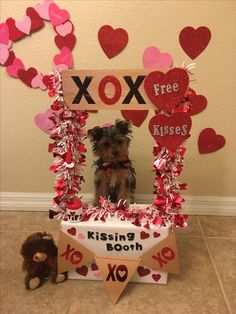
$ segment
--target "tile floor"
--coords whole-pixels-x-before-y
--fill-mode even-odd
[[[53,285],[49,282],[35,291],[26,291],[24,287],[24,274],[21,270],[22,259],[19,252],[22,243],[29,234],[38,231],[50,231],[56,240],[60,222],[47,219],[47,213],[39,212],[1,212],[1,260],[0,264],[1,276],[1,298],[0,313],[32,314],[36,313],[51,314],[76,314],[100,314],[113,313],[145,314],[160,314],[164,313],[173,314],[206,314],[210,313],[221,314],[236,313],[236,217],[191,216],[188,229],[177,231],[177,239],[180,256],[181,270],[181,275],[169,275],[169,281],[167,285],[139,284],[128,284],[125,292],[115,306],[110,302],[102,282],[82,281],[69,280],[59,285]]]

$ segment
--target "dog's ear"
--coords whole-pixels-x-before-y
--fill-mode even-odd
[[[124,120],[116,120],[116,124],[115,125],[117,129],[118,129],[121,134],[126,135],[133,133],[132,132],[131,127],[132,123],[130,121]]]
[[[88,133],[88,137],[92,142],[97,141],[101,139],[103,135],[103,129],[101,127],[97,126],[92,129],[88,130],[87,135]]]

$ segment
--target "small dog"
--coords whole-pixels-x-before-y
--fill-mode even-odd
[[[88,136],[93,146],[93,154],[100,158],[94,163],[96,167],[95,176],[95,199],[94,204],[95,206],[99,205],[99,201],[100,197],[110,197],[110,200],[114,203],[121,201],[119,200],[126,201],[128,204],[134,202],[133,194],[136,186],[135,171],[128,157],[128,150],[131,138],[131,123],[128,121],[124,121],[116,120],[115,125],[106,125],[103,127],[96,127],[88,131]]]

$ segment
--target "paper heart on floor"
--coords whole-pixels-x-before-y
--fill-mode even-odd
[[[182,99],[186,93],[188,88],[189,82],[189,78],[188,74],[186,70],[181,68],[174,68],[165,73],[158,71],[154,71],[148,74],[144,82],[144,88],[147,95],[153,104],[164,111],[171,112],[178,104]]]
[[[13,61],[13,63],[11,65],[7,66],[6,70],[9,75],[16,78],[18,77],[18,71],[22,69],[24,70],[25,68],[23,63],[19,58],[15,58]]]
[[[207,105],[207,100],[205,96],[201,95],[196,95],[190,99],[190,110],[188,112],[191,116],[194,115],[198,114],[204,110],[206,109]]]
[[[43,131],[46,133],[49,133],[50,131],[54,126],[54,125],[53,121],[49,119],[52,115],[52,111],[50,108],[43,113],[39,113],[35,115],[34,120],[35,123],[37,127],[38,127]]]
[[[161,114],[156,115],[150,120],[149,125],[149,130],[151,134],[157,143],[163,147],[165,147],[171,151],[175,151],[189,136],[189,132],[191,128],[192,123],[191,118],[187,113],[182,112],[178,112],[168,116]]]
[[[149,46],[151,47],[146,48],[143,54],[143,64],[144,68],[170,68],[173,62],[172,56],[169,53],[165,52],[161,52],[158,47],[153,46]]]
[[[121,113],[123,117],[127,120],[128,120],[132,121],[134,126],[139,127],[142,125],[146,118],[149,112],[148,110],[121,110]]]
[[[19,77],[21,81],[29,87],[32,87],[31,83],[32,83],[33,78],[38,74],[36,69],[32,67],[26,70],[22,69],[19,69],[17,73],[18,73],[18,77]]]
[[[64,47],[68,47],[71,51],[74,47],[76,42],[76,36],[73,34],[69,34],[65,36],[61,36],[59,35],[55,36],[55,42],[58,48],[61,49]]]
[[[69,21],[68,21],[63,24],[59,25],[55,27],[56,32],[61,36],[65,36],[73,32],[74,28],[72,23]]]
[[[116,56],[123,51],[126,46],[128,42],[128,35],[127,31],[122,28],[113,29],[110,25],[104,25],[99,29],[98,34],[98,40],[101,47],[104,52],[108,58],[112,58]]]
[[[144,268],[143,266],[139,266],[137,269],[137,272],[140,277],[143,277],[149,275],[151,272],[152,271],[148,268]]]
[[[9,31],[8,27],[6,23],[0,23],[0,43],[4,44],[4,45],[8,44],[9,40]]]
[[[40,30],[44,25],[44,23],[42,19],[36,10],[32,7],[28,7],[26,11],[27,17],[28,15],[31,21],[31,25],[30,32],[34,32]]]
[[[212,128],[206,128],[202,130],[199,135],[198,142],[199,153],[201,154],[205,154],[214,152],[220,149],[225,146],[226,141],[223,135],[216,134],[216,131]]]
[[[59,65],[64,64],[68,66],[70,68],[72,65],[72,55],[70,49],[67,47],[63,47],[60,52],[60,53],[54,56],[53,60],[56,65]]]
[[[65,22],[70,19],[69,12],[67,10],[61,9],[54,3],[51,3],[49,7],[49,16],[51,21],[54,26],[57,26],[64,23]]]
[[[20,21],[16,21],[15,23],[15,27],[16,25],[17,29],[24,33],[28,35],[30,34],[31,24],[31,20],[29,16],[24,16],[24,18]]]
[[[196,29],[190,26],[183,28],[179,35],[179,41],[182,48],[185,52],[191,59],[195,59],[198,56],[205,50],[209,43],[211,38],[211,34],[210,30],[206,26],[202,26]]]
[[[78,267],[76,268],[76,272],[80,275],[86,277],[88,272],[88,267],[84,265],[80,267]]]

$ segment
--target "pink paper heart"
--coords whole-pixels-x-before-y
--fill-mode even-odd
[[[23,69],[25,69],[23,62],[18,58],[15,58],[12,64],[7,67],[6,70],[9,75],[13,77],[18,78],[18,70]]]
[[[53,0],[46,0],[41,4],[37,4],[34,8],[40,16],[42,18],[46,20],[50,20],[49,13],[49,7]]]
[[[68,47],[64,47],[62,48],[60,53],[54,56],[53,60],[56,65],[63,64],[67,65],[70,68],[72,65],[72,54],[69,48]]]
[[[5,48],[9,50],[12,44],[12,41],[8,41],[8,43],[6,44],[0,43],[0,50],[2,49],[6,49]]]
[[[73,26],[71,22],[69,21],[68,21],[63,24],[59,25],[55,27],[56,31],[59,35],[64,36],[62,37],[66,36],[66,35],[71,33],[73,29]]]
[[[50,108],[43,113],[39,113],[35,115],[34,120],[35,124],[43,131],[47,133],[51,133],[49,131],[53,128],[54,124],[49,118],[50,116],[51,118],[52,112]]]
[[[85,234],[83,233],[78,233],[78,239],[82,239],[81,240],[85,238]]]
[[[95,274],[94,272],[94,276],[97,278],[99,278],[101,276],[100,272],[96,272]]]
[[[153,46],[149,46],[151,47],[146,48],[143,54],[143,64],[144,68],[170,68],[173,62],[172,56],[169,53],[165,52],[160,52],[160,51],[157,47]]]
[[[17,29],[24,33],[28,35],[30,34],[31,26],[31,20],[29,16],[25,16],[22,21],[16,21],[15,23],[15,27],[16,25]]]
[[[47,88],[45,84],[43,82],[43,75],[41,74],[37,74],[33,79],[31,83],[31,86],[34,88],[39,88],[43,90],[45,90]]]
[[[9,40],[9,31],[8,27],[6,23],[0,23],[0,43],[4,44],[8,44]]]
[[[64,64],[58,64],[59,65],[55,65],[53,68],[53,70],[55,70],[61,73],[63,70],[67,70],[68,68],[68,66]]]
[[[51,3],[49,7],[49,16],[51,21],[53,25],[53,26],[57,26],[64,23],[65,22],[70,18],[69,14],[67,10],[60,9],[55,3]]]
[[[3,65],[5,64],[9,56],[9,50],[5,47],[6,48],[1,48],[0,51],[0,64]]]

